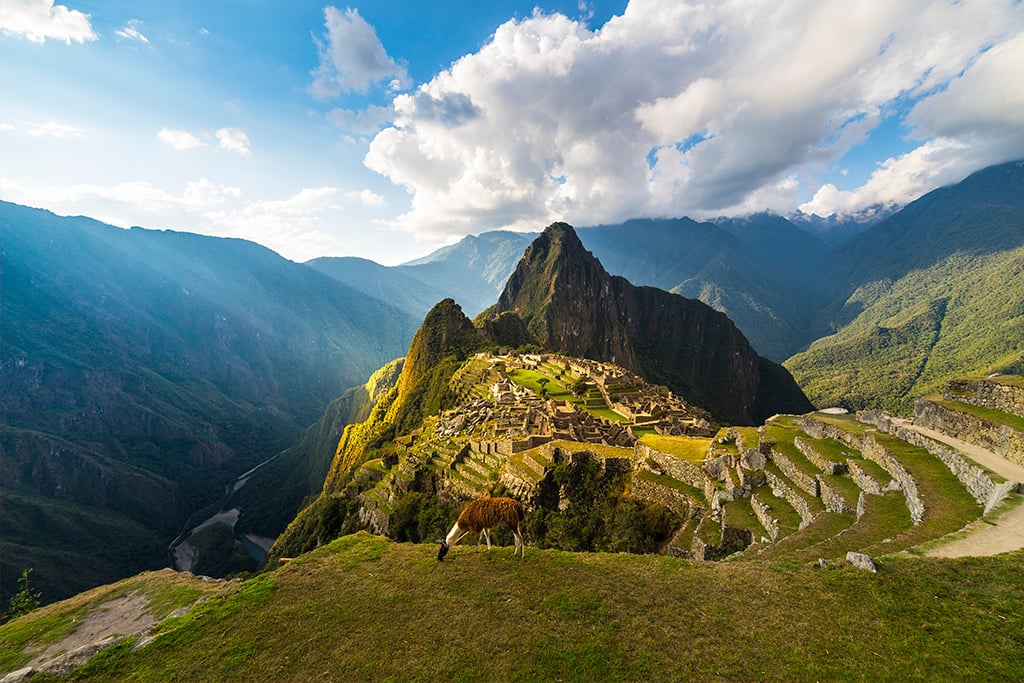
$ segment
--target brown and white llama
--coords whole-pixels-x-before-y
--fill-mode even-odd
[[[517,552],[521,557],[525,557],[525,542],[523,538],[521,525],[525,517],[525,510],[520,502],[510,498],[501,497],[497,498],[481,498],[470,502],[463,511],[445,539],[441,541],[437,559],[442,561],[451,548],[468,533],[473,532],[478,534],[477,552],[480,548],[481,538],[486,538],[488,551],[491,547],[489,530],[502,523],[508,525],[512,532],[515,540],[514,558]]]

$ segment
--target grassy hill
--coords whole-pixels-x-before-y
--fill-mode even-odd
[[[843,565],[824,569],[776,562],[694,563],[669,557],[565,552],[528,548],[525,560],[514,560],[508,547],[481,554],[460,546],[440,564],[433,545],[396,543],[360,532],[343,538],[193,607],[189,613],[163,622],[154,641],[135,651],[135,638],[107,650],[73,677],[84,681],[443,680],[535,680],[856,681],[1015,680],[1020,676],[1019,657],[1024,637],[1024,573],[1019,572],[1024,552],[986,558],[947,560],[898,557],[882,558],[877,575]],[[54,640],[64,602],[0,627],[0,662],[13,669],[24,646]],[[42,675],[35,681],[62,680]]]

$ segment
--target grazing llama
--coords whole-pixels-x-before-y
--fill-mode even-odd
[[[510,498],[498,497],[500,498],[481,498],[470,502],[462,512],[457,521],[448,534],[445,540],[441,541],[437,559],[442,561],[451,548],[468,533],[473,532],[478,534],[477,550],[479,553],[481,537],[486,539],[488,550],[491,546],[489,530],[503,522],[509,526],[515,538],[514,556],[518,553],[525,558],[525,542],[522,535],[521,525],[525,516],[524,507],[520,502]]]

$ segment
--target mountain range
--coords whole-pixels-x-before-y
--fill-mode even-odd
[[[63,597],[100,582],[166,563],[171,540],[223,509],[242,510],[233,532],[219,541],[248,564],[239,536],[276,536],[309,496],[315,497],[346,442],[337,443],[345,424],[388,411],[401,391],[419,398],[391,416],[404,428],[446,403],[430,382],[403,384],[396,366],[389,379],[367,385],[367,376],[406,352],[418,323],[443,298],[460,303],[458,322],[503,301],[477,322],[492,334],[523,335],[518,341],[566,345],[565,350],[623,360],[731,419],[758,419],[777,398],[735,409],[710,396],[707,376],[696,383],[672,375],[683,355],[667,357],[659,340],[620,310],[653,311],[667,301],[653,287],[700,300],[729,317],[699,316],[758,366],[751,374],[771,387],[788,377],[781,360],[814,404],[907,410],[915,395],[935,388],[951,375],[1022,371],[1024,362],[1024,162],[1014,162],[983,170],[954,186],[938,189],[874,225],[839,225],[834,232],[769,214],[699,223],[688,219],[643,220],[579,229],[573,282],[616,306],[590,312],[592,325],[574,341],[602,344],[570,348],[551,324],[566,320],[565,299],[510,280],[537,234],[495,232],[472,236],[415,262],[389,268],[361,259],[324,258],[298,265],[252,243],[140,228],[125,230],[6,203],[1,204],[2,260],[0,501],[3,506],[0,588],[8,595],[20,570],[31,565],[47,599]],[[366,444],[394,437],[386,426],[380,433],[353,433]],[[724,394],[736,378],[715,374]],[[684,311],[672,309],[667,320],[682,319]]]

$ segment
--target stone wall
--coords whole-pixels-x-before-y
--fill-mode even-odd
[[[756,494],[751,496],[751,504],[753,512],[767,532],[771,540],[774,541],[778,538],[779,531],[778,520],[770,514],[771,508],[769,505],[758,500]]]
[[[668,508],[685,519],[689,516],[694,501],[684,493],[671,487],[662,485],[641,477],[634,477],[631,486],[631,495],[638,499],[658,503]]]
[[[638,442],[634,448],[634,462],[640,463],[650,458],[667,475],[677,480],[699,489],[704,489],[710,478],[701,466],[651,448],[645,444]]]
[[[952,380],[947,382],[943,394],[945,399],[968,403],[1024,417],[1024,388],[1006,385],[987,379],[979,380]]]
[[[864,457],[877,463],[890,474],[903,492],[914,525],[920,524],[925,512],[925,507],[912,477],[902,464],[877,440],[875,433],[870,432],[865,435],[862,453]]]
[[[847,470],[847,464],[833,461],[823,456],[809,443],[797,435],[794,439],[794,445],[805,457],[817,467],[827,474],[839,475],[844,474]]]
[[[820,497],[827,511],[838,513],[853,514],[856,510],[846,500],[842,493],[827,482],[823,480],[819,480]]]
[[[925,449],[943,462],[965,487],[978,503],[985,506],[986,513],[998,505],[1006,495],[1005,490],[1000,497],[997,492],[1002,489],[984,469],[970,462],[956,449],[927,437],[912,429],[897,426],[893,435],[911,444]]]
[[[814,514],[807,501],[780,477],[769,470],[766,470],[766,480],[772,491],[777,497],[784,498],[791,505],[801,518],[800,529],[804,528],[814,520]]]
[[[801,470],[791,459],[775,449],[772,449],[771,458],[785,475],[798,487],[813,497],[819,497],[819,483],[817,478]]]
[[[1024,434],[1004,425],[993,424],[967,413],[949,409],[939,404],[923,399],[918,399],[915,403],[914,424],[930,428],[993,452],[1017,464],[1024,466]]]
[[[848,467],[848,471],[852,479],[862,491],[874,495],[882,495],[882,485],[877,481],[856,461],[848,460],[847,463]]]
[[[836,426],[817,420],[811,417],[805,417],[800,420],[801,429],[813,438],[826,439],[834,439],[856,450],[860,450],[862,446],[862,437],[845,431]]]

